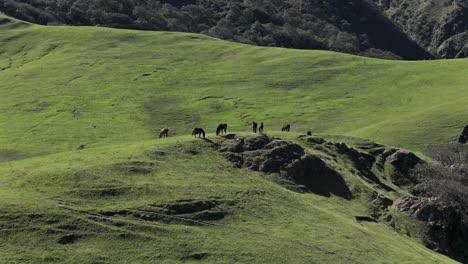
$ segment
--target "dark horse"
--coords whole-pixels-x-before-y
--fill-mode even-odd
[[[169,129],[167,128],[162,128],[160,131],[160,133],[159,138],[164,137],[168,137]]]
[[[264,127],[264,126],[263,122],[261,122],[258,129],[259,133],[263,133]]]
[[[225,135],[227,131],[227,124],[221,124],[217,127],[216,134],[217,135],[221,134],[222,136],[223,132]]]
[[[202,135],[204,139],[205,137],[205,131],[201,128],[194,128],[192,132],[193,137],[194,136],[197,136],[197,134],[200,138]]]
[[[290,130],[290,126],[291,128],[290,124],[284,124],[282,127],[281,131],[285,131],[289,132]]]
[[[257,133],[257,130],[258,124],[255,122],[252,123],[252,128],[254,133]]]

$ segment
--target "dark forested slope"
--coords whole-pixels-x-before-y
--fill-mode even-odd
[[[351,1],[329,0],[288,0],[284,1],[276,0],[265,1],[261,0],[179,0],[175,1],[161,0],[157,1],[143,0],[61,0],[54,1],[44,0],[5,0],[0,2],[0,10],[15,17],[38,23],[48,24],[96,25],[109,27],[192,32],[198,32],[222,39],[265,46],[276,46],[303,49],[324,49],[383,58],[428,59],[434,57],[410,38],[373,3],[363,0]]]
[[[468,57],[468,0],[427,0],[423,1],[407,0],[373,0],[387,15],[393,21],[421,46],[436,56],[443,58],[461,58]]]

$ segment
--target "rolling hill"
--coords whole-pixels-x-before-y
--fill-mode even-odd
[[[414,221],[397,212],[371,205],[382,201],[393,200],[408,194],[407,190],[393,182],[387,156],[401,147],[419,151],[427,144],[454,140],[467,122],[467,60],[408,62],[379,60],[325,51],[307,51],[259,47],[222,41],[198,34],[120,30],[93,27],[39,26],[0,16],[0,262],[61,263],[125,263],[134,262],[163,263],[185,262],[242,263],[360,263],[364,262],[451,263],[450,259],[423,247],[422,231]],[[260,169],[238,168],[230,162],[240,157],[273,157],[277,151],[281,157],[294,156],[297,162],[265,173]],[[214,129],[219,122],[226,122],[237,138],[213,136]],[[265,122],[267,138],[247,133],[253,120]],[[194,125],[203,127],[209,132],[207,140],[193,139],[189,134]],[[169,139],[155,139],[162,126],[171,128]],[[292,124],[293,133],[276,132],[285,121]],[[308,174],[307,169],[315,163],[324,170]],[[236,153],[238,140],[244,142],[242,153]],[[312,130],[316,136],[304,137],[306,130]],[[297,178],[291,177],[289,170],[297,170]],[[374,139],[378,144],[356,137]]]
[[[323,51],[306,51],[257,47],[216,40],[202,35],[161,32],[145,32],[85,27],[48,27],[32,25],[3,18],[1,27],[0,46],[0,93],[1,151],[18,155],[35,155],[74,150],[83,145],[90,147],[154,138],[160,127],[167,126],[174,135],[189,134],[193,126],[202,126],[213,131],[219,122],[227,122],[233,130],[245,131],[253,120],[264,121],[267,131],[278,130],[285,121],[291,123],[294,131],[342,134],[367,138],[390,145],[418,150],[429,144],[448,141],[456,138],[467,122],[467,60],[410,62],[380,60]]]

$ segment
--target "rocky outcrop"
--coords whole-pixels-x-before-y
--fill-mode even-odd
[[[264,134],[259,136],[227,139],[220,143],[219,151],[226,153],[223,155],[238,168],[243,168],[266,173],[277,173],[288,182],[292,182],[303,187],[299,189],[325,196],[329,196],[333,194],[348,199],[352,197],[351,193],[344,180],[341,174],[327,164],[322,158],[317,155],[307,153],[305,149],[298,144],[292,142],[274,138],[270,138]],[[314,138],[313,142],[324,143],[325,141]]]
[[[428,247],[462,262],[467,263],[468,259],[468,228],[467,215],[453,205],[447,203],[437,198],[428,198],[408,197],[396,201],[392,206],[395,210],[406,213],[411,217],[422,222],[427,228],[426,240],[425,242]]]
[[[398,186],[416,184],[416,180],[410,174],[410,170],[413,169],[417,165],[425,162],[418,157],[414,153],[403,150],[399,150],[387,158],[386,163],[390,164],[393,168],[390,174],[391,179],[394,184]]]

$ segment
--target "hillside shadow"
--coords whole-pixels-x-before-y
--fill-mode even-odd
[[[291,178],[295,183],[300,184],[306,187],[306,190],[315,194],[327,197],[330,197],[332,194],[347,199],[352,199],[353,195],[348,187],[341,174],[329,166],[321,159],[317,156],[313,155],[307,155],[291,164],[286,171],[288,178]]]

